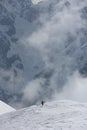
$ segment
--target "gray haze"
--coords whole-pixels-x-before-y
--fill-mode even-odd
[[[2,11],[6,13],[0,15],[0,19],[6,22],[7,17],[10,23],[2,25],[2,21],[0,21],[1,31],[4,35],[8,38],[10,46],[6,51],[2,52],[1,50],[1,54],[3,53],[4,60],[1,60],[0,67],[1,67],[0,72],[0,85],[1,83],[0,91],[2,95],[1,99],[12,105],[16,107],[23,107],[38,103],[42,100],[48,101],[46,100],[65,99],[69,99],[81,101],[86,102],[87,100],[86,91],[87,93],[86,85],[87,87],[87,57],[86,59],[87,51],[87,9],[86,4],[87,6],[87,0],[80,1],[82,0],[47,0],[34,5],[30,0],[25,0],[21,2],[17,0],[11,2],[8,0],[0,3],[1,5],[6,8]],[[2,65],[1,63],[6,64],[6,66]],[[8,12],[5,11],[7,8]],[[16,11],[15,9],[16,6]]]
[[[61,99],[63,98],[82,101],[87,101],[87,97],[86,94],[85,89],[87,85],[86,82],[86,78],[81,77],[79,73],[80,69],[84,69],[84,65],[85,65],[87,61],[85,56],[87,55],[86,50],[87,44],[84,33],[86,30],[86,20],[83,15],[84,15],[81,11],[83,10],[86,4],[86,1],[76,1],[61,1],[53,7],[53,13],[49,20],[43,18],[43,16],[40,16],[40,19],[43,20],[43,26],[27,38],[27,42],[26,46],[28,47],[28,45],[33,47],[37,49],[40,53],[45,64],[45,69],[53,72],[52,76],[50,77],[50,81],[48,81],[49,89],[48,93],[50,94],[52,91],[52,97],[55,98]],[[36,91],[41,91],[41,88],[37,87]],[[80,90],[80,86],[82,86],[83,91]],[[83,57],[82,61],[80,61],[82,56]],[[85,81],[85,88],[84,85],[84,79]],[[38,85],[39,87],[39,83],[38,81]],[[42,90],[43,92],[43,88],[42,86]],[[44,82],[44,77],[43,80]],[[76,80],[75,82],[73,81]],[[27,91],[25,94],[26,95]]]

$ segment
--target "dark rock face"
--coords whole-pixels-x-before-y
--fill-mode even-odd
[[[10,26],[14,24],[14,19],[11,14],[12,13],[9,13],[7,9],[1,4],[0,5],[0,24],[3,25],[9,25]]]
[[[0,71],[4,70],[2,71],[6,72],[4,71],[11,71],[13,65],[15,66],[13,70],[12,69],[14,77],[15,80],[15,78],[18,74],[17,69],[23,71],[23,65],[21,59],[18,54],[15,54],[9,57],[8,56],[8,52],[9,52],[11,48],[11,44],[16,44],[11,42],[14,41],[14,42],[18,40],[18,38],[15,39],[14,34],[15,36],[16,32],[15,25],[14,26],[15,19],[14,15],[10,12],[8,10],[1,2],[0,5],[0,27],[1,25],[0,32]],[[13,92],[10,92],[8,86],[7,84],[7,86],[8,90],[3,87],[5,87],[3,83],[6,82],[10,82],[11,78],[11,75],[7,74],[8,75],[4,74],[4,76],[2,75],[0,75],[0,100],[2,100],[8,103],[13,99],[14,101],[16,96],[16,101],[20,99],[19,98],[22,96],[19,96],[21,92],[20,92],[17,94]],[[2,80],[4,81],[2,84]],[[2,29],[3,27],[4,29],[4,30]],[[10,2],[12,1],[7,1]]]
[[[23,62],[21,58],[17,52],[15,52],[9,56],[8,55],[8,54],[12,48],[12,46],[16,46],[15,47],[20,43],[18,43],[20,38],[17,34],[18,33],[16,29],[17,27],[15,24],[17,20],[16,20],[17,18],[22,19],[24,19],[26,22],[31,23],[37,19],[39,15],[39,11],[37,7],[36,7],[32,4],[31,0],[15,0],[17,1],[11,0],[3,0],[5,1],[0,1],[0,37],[0,74],[1,72],[2,76],[0,76],[0,100],[2,100],[8,103],[14,102],[11,104],[21,103],[22,101],[22,95],[24,87],[24,86],[20,78],[19,77],[23,78],[22,77],[21,73],[23,73],[24,69],[24,67]],[[12,84],[10,89],[10,84]],[[21,31],[19,30],[18,30],[19,32]],[[25,26],[24,24],[23,26]]]
[[[87,19],[87,6],[85,6],[82,10],[82,18]]]

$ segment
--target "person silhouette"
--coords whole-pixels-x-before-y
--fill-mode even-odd
[[[44,101],[42,99],[41,103],[43,107],[44,104]]]

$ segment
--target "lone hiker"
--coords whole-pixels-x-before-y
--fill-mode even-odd
[[[44,105],[44,101],[41,101],[41,105],[43,106]]]

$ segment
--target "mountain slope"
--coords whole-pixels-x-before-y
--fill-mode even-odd
[[[10,112],[15,111],[15,109],[1,101],[0,102],[0,115]]]
[[[1,116],[0,117],[0,130],[34,130],[87,130],[87,104],[78,103],[70,101],[54,101],[56,102],[46,103],[43,107],[41,106],[33,106],[29,108],[24,109],[8,114]]]

